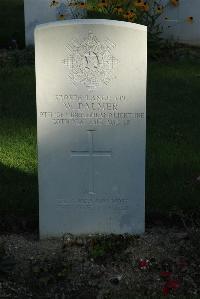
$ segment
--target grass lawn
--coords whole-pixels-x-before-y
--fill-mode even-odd
[[[20,47],[23,47],[25,43],[25,38],[24,27],[25,29],[24,20],[24,7],[23,0],[0,0],[0,48],[4,47],[8,45],[14,33],[15,37],[16,36],[18,43]]]
[[[200,105],[199,97],[200,91],[200,65],[187,62],[183,62],[167,64],[152,63],[148,67],[147,112],[147,160],[146,183],[146,205],[147,213],[157,212],[166,213],[170,210],[176,209],[186,211],[199,209],[200,183],[197,179],[200,174],[200,121],[199,117]],[[5,67],[0,70],[0,143],[0,211],[5,214],[13,214],[28,215],[37,214],[38,208],[37,162],[36,143],[35,75],[33,66],[23,66],[15,68]]]
[[[200,64],[186,63],[181,63],[161,64],[155,63],[149,65],[147,107],[147,204],[147,210],[156,209],[164,211],[174,209],[193,210],[199,208],[200,188],[200,183],[197,179],[200,175],[200,120],[199,116],[200,106],[199,96],[200,92]]]
[[[0,75],[1,79],[0,84],[0,111],[1,115],[0,120],[0,182],[0,211],[3,211],[7,213],[18,213],[23,214],[36,212],[37,208],[38,198],[37,187],[37,172],[36,149],[36,122],[35,91],[34,70],[32,66],[26,66],[28,67],[10,68],[1,69]]]

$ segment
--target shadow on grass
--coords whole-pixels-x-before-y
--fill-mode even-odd
[[[0,228],[0,232],[15,232],[34,231],[38,229],[38,185],[37,176],[32,174],[27,174],[16,169],[7,167],[0,163]]]
[[[25,44],[25,38],[24,40],[25,34],[24,13],[24,7],[23,0],[1,0],[0,2],[1,6],[0,11],[0,32],[1,40],[0,47],[8,47],[13,36],[15,36],[16,39],[19,47],[23,48]]]

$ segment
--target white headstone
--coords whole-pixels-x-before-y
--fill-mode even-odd
[[[124,22],[104,20],[76,20],[53,23],[39,26],[35,30],[36,62],[37,106],[38,138],[40,214],[40,237],[59,236],[66,232],[75,234],[90,233],[144,233],[145,167],[146,100],[147,35],[145,26]]]
[[[43,24],[49,22],[61,20],[75,19],[80,18],[86,17],[86,10],[83,8],[81,8],[81,3],[85,3],[86,0],[79,1],[73,0],[24,0],[24,4],[25,26],[25,38],[27,46],[34,45],[34,30],[36,25]]]
[[[161,0],[160,2],[164,7],[163,12],[158,20],[158,23],[162,24],[163,32],[162,36],[168,39],[172,39],[181,43],[196,45],[200,45],[200,0],[194,0],[190,1],[186,0],[181,0],[177,6],[172,5],[169,0]],[[188,17],[192,17],[192,21],[189,21]]]

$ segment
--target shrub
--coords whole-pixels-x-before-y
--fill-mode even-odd
[[[112,19],[145,25],[147,26],[148,30],[148,46],[156,50],[159,46],[162,41],[161,35],[162,31],[162,27],[159,23],[158,19],[162,13],[164,8],[160,3],[160,1],[156,0],[149,0],[148,2],[143,0],[128,1],[118,0],[89,0],[86,6],[88,13],[88,18],[95,18]]]

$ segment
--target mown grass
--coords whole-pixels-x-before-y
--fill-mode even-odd
[[[38,199],[36,144],[36,124],[35,89],[34,70],[32,66],[23,66],[25,67],[13,68],[5,68],[1,70],[0,93],[0,112],[1,116],[0,121],[0,170],[1,174],[0,195],[0,210],[6,213],[29,213],[36,212]]]
[[[200,65],[188,62],[165,64],[151,62],[148,67],[147,110],[147,160],[146,183],[146,204],[147,214],[151,212],[160,212],[165,214],[174,209],[187,211],[199,209],[200,184],[197,178],[200,174],[200,120],[199,116],[200,106],[199,96],[200,92]],[[21,214],[34,214],[38,212],[37,158],[36,147],[36,118],[35,95],[35,78],[33,66],[23,66],[15,68],[11,67],[2,68],[0,72],[0,153],[0,209],[2,213]]]
[[[197,179],[200,174],[200,140],[199,136],[200,130],[200,119],[199,115],[200,103],[199,99],[200,89],[200,65],[187,62],[178,63],[164,64],[153,63],[149,65],[148,84],[147,113],[147,205],[148,209],[156,209],[164,211],[175,209],[182,209],[186,211],[198,208],[198,203],[200,196],[200,185]]]
[[[0,0],[0,48],[8,47],[13,35],[14,35],[17,40],[19,47],[24,47],[25,42],[25,38],[24,27],[25,29],[24,20],[24,7],[23,0]]]

